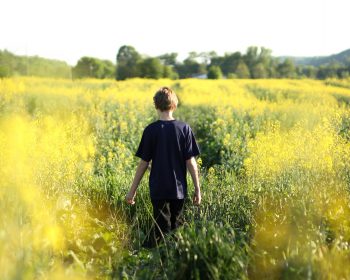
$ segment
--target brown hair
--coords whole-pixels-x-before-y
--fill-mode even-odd
[[[156,93],[153,98],[155,107],[161,111],[166,111],[173,110],[173,111],[177,108],[178,100],[178,99],[175,93],[170,88],[166,87],[161,87]]]

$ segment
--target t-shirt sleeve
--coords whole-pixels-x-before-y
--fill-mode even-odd
[[[149,162],[152,158],[152,141],[151,136],[148,130],[146,128],[143,132],[141,140],[139,146],[135,155],[136,156],[142,159],[147,162]]]
[[[193,132],[191,128],[189,126],[188,132],[186,136],[185,143],[185,160],[187,160],[200,154],[200,151],[197,143]]]

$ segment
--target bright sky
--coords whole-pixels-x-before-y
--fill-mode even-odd
[[[154,56],[169,52],[177,52],[181,60],[191,51],[209,51],[214,50],[221,55],[227,52],[244,51],[251,45],[262,46],[272,49],[274,56],[286,55],[299,56],[307,56],[330,55],[350,48],[349,23],[350,0],[175,0],[65,0],[1,0],[0,21],[0,49],[6,49],[17,54],[38,55],[49,58],[64,60],[73,66],[81,56],[91,56],[114,61],[119,47],[126,44],[134,46],[139,53]]]

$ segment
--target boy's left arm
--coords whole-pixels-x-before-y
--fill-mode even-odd
[[[196,157],[191,157],[190,159],[186,160],[186,165],[191,175],[195,189],[194,198],[193,196],[193,201],[195,205],[200,205],[201,201],[201,193],[199,179],[199,174],[197,164],[195,158]]]
[[[149,164],[150,163],[141,159],[135,173],[134,179],[130,189],[127,195],[126,196],[126,202],[132,205],[136,203],[135,202],[134,199],[136,195],[136,191],[141,180],[144,174],[148,167]]]

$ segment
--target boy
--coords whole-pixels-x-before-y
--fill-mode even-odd
[[[156,93],[153,100],[160,119],[150,124],[145,128],[137,151],[135,155],[141,159],[136,171],[132,185],[129,192],[126,196],[127,203],[134,204],[134,200],[137,188],[148,166],[150,161],[152,161],[152,166],[149,181],[150,195],[153,208],[153,214],[156,224],[155,229],[156,241],[160,239],[164,234],[179,227],[185,198],[187,193],[186,169],[188,169],[191,175],[195,189],[193,203],[198,206],[201,202],[201,194],[199,180],[198,170],[195,158],[200,152],[193,133],[189,125],[183,122],[176,120],[172,115],[177,107],[178,101],[175,93],[169,87],[162,87]]]

